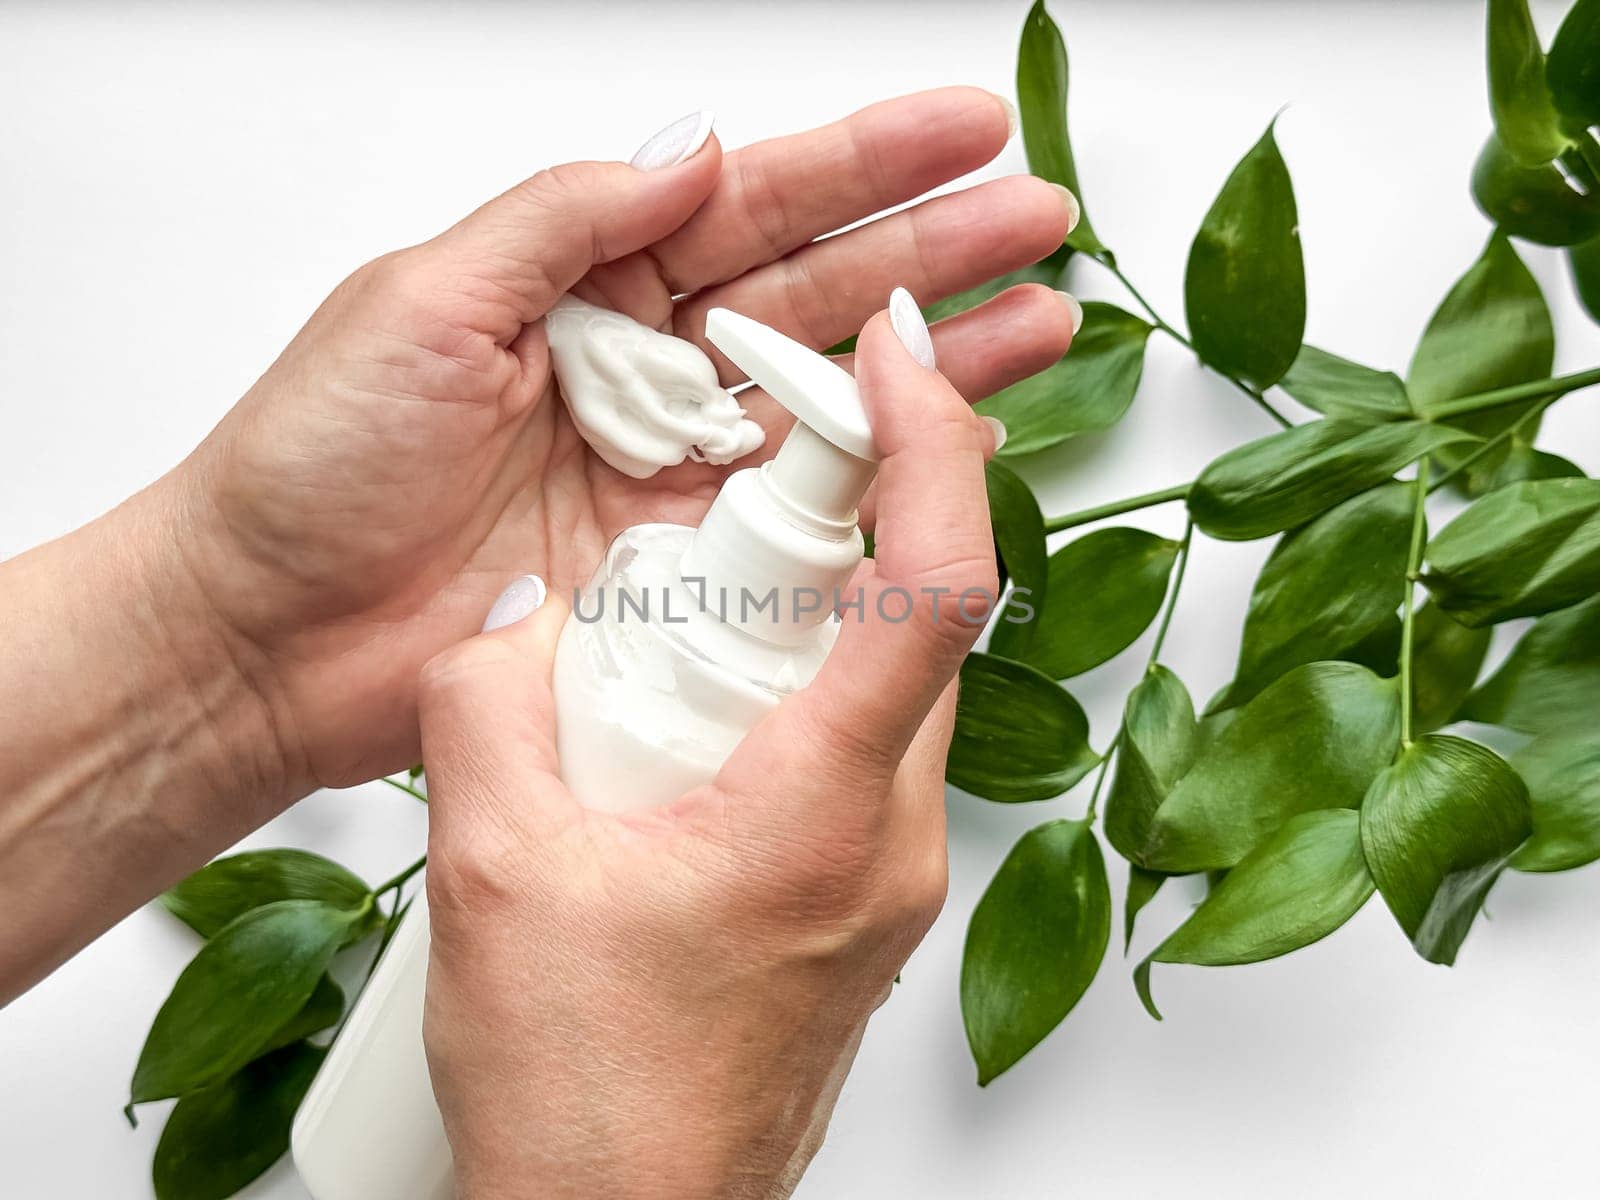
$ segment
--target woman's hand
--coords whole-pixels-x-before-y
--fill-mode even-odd
[[[638,521],[697,523],[728,469],[688,463],[641,482],[611,470],[579,439],[555,393],[541,317],[566,290],[699,342],[707,308],[727,305],[821,348],[849,334],[901,282],[927,303],[1041,258],[1060,246],[1077,206],[1062,190],[1030,177],[1007,178],[933,200],[826,241],[817,238],[987,163],[1008,139],[1008,106],[986,91],[954,87],[876,105],[832,126],[724,154],[696,120],[677,123],[640,153],[649,170],[618,163],[575,163],[539,173],[433,240],[372,262],[343,283],[169,485],[173,532],[206,614],[226,633],[232,659],[265,700],[286,764],[289,794],[367,779],[417,760],[415,680],[424,661],[474,630],[491,600],[518,571],[537,570],[558,593],[586,580],[611,536]],[[957,391],[974,401],[1055,361],[1071,339],[1069,307],[1043,287],[1010,291],[933,331]],[[746,391],[740,398],[774,436],[785,421],[770,401]],[[727,385],[740,377],[715,355]]]
[[[786,699],[739,747],[713,783],[658,809],[616,816],[582,810],[558,780],[549,667],[566,608],[556,599],[529,618],[447,650],[426,667],[419,695],[431,801],[429,897],[433,927],[426,1033],[435,1087],[455,1154],[458,1197],[762,1198],[787,1195],[814,1154],[867,1019],[942,906],[946,882],[942,775],[955,704],[954,674],[982,624],[955,601],[966,589],[996,589],[982,467],[991,436],[944,377],[917,364],[879,314],[861,335],[858,376],[880,449],[878,558],[858,576],[867,603],[847,617],[836,647],[812,686]],[[883,621],[873,596],[892,586],[916,598],[909,620]]]

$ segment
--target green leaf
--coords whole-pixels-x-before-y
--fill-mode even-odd
[[[1220,371],[1264,388],[1278,381],[1296,360],[1304,329],[1306,302],[1304,271],[1293,185],[1270,126],[1234,169],[1204,219],[1190,250],[1185,279],[1185,310],[1195,350],[1203,361]]]
[[[1057,1026],[1083,995],[1100,967],[1109,938],[1111,898],[1103,858],[1094,835],[1086,821],[1053,820],[1028,831],[1012,849],[976,907],[967,934],[961,974],[961,1002],[967,1037],[977,1066],[980,1085],[985,1085],[1011,1067]]]
[[[1375,370],[1305,343],[1289,370],[1279,381],[1279,386],[1297,401],[1326,416],[1370,423],[1406,419],[1412,416],[1410,402],[1403,383],[1393,372]]]
[[[1138,638],[1159,612],[1180,544],[1136,528],[1117,527],[1093,531],[1062,548],[1050,557],[1045,598],[1033,623],[1002,623],[996,626],[990,644],[991,653],[1024,661],[1057,680],[1078,675],[1114,657]]]
[[[1555,340],[1549,312],[1540,288],[1504,234],[1492,235],[1479,259],[1451,289],[1430,320],[1410,363],[1407,384],[1414,406],[1422,413],[1445,401],[1550,377]],[[1542,398],[1533,399],[1451,419],[1451,425],[1488,438],[1521,421]],[[1474,478],[1493,471],[1506,452],[1503,448],[1478,459],[1465,475],[1469,494],[1476,494]],[[1438,454],[1441,463],[1452,468],[1462,457],[1460,450]],[[1536,424],[1523,427],[1529,439],[1535,434]]]
[[[1527,442],[1520,433],[1513,434],[1506,455],[1497,465],[1476,475],[1477,494],[1485,494],[1514,483],[1540,479],[1581,477],[1585,474],[1580,467],[1561,456],[1540,451]]]
[[[328,1029],[340,1019],[344,1012],[345,998],[343,991],[330,975],[324,974],[317,982],[311,995],[299,1011],[277,1030],[256,1055],[263,1056]]]
[[[1008,458],[1039,452],[1081,434],[1105,430],[1116,424],[1128,410],[1138,390],[1151,325],[1114,305],[1091,300],[1083,305],[1085,320],[1067,355],[1050,367],[989,397],[977,406],[977,411],[1000,419],[1007,427],[1007,439],[1001,453]]]
[[[1526,0],[1489,0],[1487,10],[1487,49],[1490,104],[1499,138],[1517,161],[1529,166],[1550,161],[1568,144],[1545,81],[1545,56]]]
[[[1228,451],[1207,465],[1191,489],[1186,503],[1201,531],[1224,540],[1248,540],[1271,535],[1307,522],[1346,499],[1385,481],[1402,467],[1453,442],[1474,440],[1469,434],[1421,421],[1402,421],[1376,425],[1340,419],[1325,419],[1284,430]]]
[[[1600,234],[1600,194],[1578,192],[1554,161],[1528,167],[1518,163],[1491,132],[1474,165],[1471,180],[1472,195],[1481,210],[1505,234],[1546,245],[1569,246]]]
[[[246,912],[270,903],[288,899],[317,900],[348,911],[363,907],[370,890],[367,884],[342,866],[314,853],[295,849],[248,851],[215,860],[160,896],[162,905],[204,937],[211,937]]]
[[[1116,769],[1105,809],[1104,828],[1108,841],[1126,858],[1134,862],[1143,854],[1154,815],[1178,781],[1189,770],[1198,750],[1198,728],[1190,695],[1179,678],[1164,666],[1154,665],[1126,699],[1121,733],[1117,743]]]
[[[1046,603],[1048,583],[1047,553],[1043,520],[1036,498],[1023,480],[1002,463],[992,461],[986,464],[985,473],[993,535],[1002,563],[1014,586],[1036,611]],[[996,628],[996,636],[1003,630],[1021,647],[1031,639],[1038,624],[1032,621],[1013,623],[1003,620]]]
[[[1211,739],[1155,815],[1140,865],[1173,873],[1232,867],[1290,818],[1311,810],[1357,807],[1371,780],[1391,757],[1398,740],[1399,699],[1396,685],[1353,663],[1323,662],[1301,667],[1283,676],[1241,709],[1238,716]]]
[[[1416,611],[1413,628],[1413,725],[1418,732],[1429,732],[1453,721],[1476,680],[1490,645],[1491,632],[1488,628],[1474,629],[1461,625],[1431,602]]]
[[[352,926],[353,914],[316,900],[281,900],[247,912],[210,939],[181,974],[154,1020],[132,1079],[130,1105],[199,1091],[228,1077],[253,1058],[306,1003]]]
[[[1348,808],[1308,812],[1290,819],[1233,868],[1189,918],[1148,957],[1135,977],[1147,1011],[1160,1020],[1149,990],[1149,965],[1155,962],[1213,966],[1245,964],[1277,957],[1318,941],[1340,927],[1364,905],[1375,889],[1363,856],[1358,813]]]
[[[1440,606],[1463,624],[1478,626],[1563,608],[1600,592],[1600,481],[1583,478],[1553,478],[1513,484],[1492,492],[1475,502],[1436,536],[1427,548],[1428,569],[1422,579]]]
[[[947,782],[982,798],[1007,803],[1049,799],[1066,791],[1099,762],[1099,756],[1088,746],[1088,721],[1077,701],[1048,677],[1029,666],[986,654],[972,653],[962,663],[955,725],[946,768]]]
[[[1403,631],[1400,617],[1397,612],[1356,643],[1327,656],[1331,660],[1341,660],[1359,664],[1386,678],[1397,676]],[[1223,698],[1231,701],[1231,695]]]
[[[301,1041],[250,1064],[225,1081],[181,1099],[168,1118],[155,1153],[152,1174],[156,1200],[227,1200],[266,1171],[288,1150],[293,1119],[327,1051]]]
[[[1568,12],[1552,43],[1546,65],[1546,82],[1553,104],[1567,119],[1569,127],[1588,127],[1600,122],[1600,0],[1578,0]]]
[[[1591,318],[1600,323],[1600,235],[1568,249],[1569,265],[1578,297]]]
[[[1600,859],[1600,733],[1593,728],[1580,732],[1536,739],[1512,756],[1511,763],[1527,786],[1531,800],[1533,835],[1511,859],[1511,866],[1521,871],[1546,872],[1572,869]]]
[[[1067,238],[1067,246],[1091,254],[1102,254],[1106,249],[1093,230],[1081,190],[1069,138],[1067,117],[1068,55],[1060,30],[1047,12],[1043,0],[1036,0],[1026,19],[1019,49],[1016,78],[1023,140],[1031,173],[1069,189],[1080,202],[1080,222]]]
[[[1124,904],[1124,954],[1128,952],[1134,935],[1137,916],[1159,891],[1169,877],[1161,873],[1147,870],[1135,864],[1130,864]]]
[[[1310,662],[1332,659],[1392,625],[1403,596],[1415,497],[1412,485],[1391,482],[1351,498],[1282,539],[1262,569],[1252,592],[1235,679],[1226,696],[1229,706],[1247,701],[1287,671]]]
[[[1402,751],[1400,757],[1374,780],[1361,808],[1361,832],[1366,861],[1382,895],[1421,957],[1450,966],[1488,892],[1513,853],[1532,832],[1528,791],[1514,770],[1489,748],[1457,737],[1429,733]]]
[[[1534,735],[1594,725],[1596,700],[1600,695],[1600,597],[1576,606],[1542,617],[1521,639],[1503,664],[1462,706],[1458,719],[1501,725]]]

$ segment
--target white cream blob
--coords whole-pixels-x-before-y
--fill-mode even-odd
[[[560,299],[545,319],[552,366],[574,423],[583,437],[607,463],[630,477],[645,479],[688,458],[721,466],[760,448],[766,436],[760,426],[748,420],[734,396],[719,385],[715,368],[705,353],[688,341],[660,332],[626,316],[567,295]]]

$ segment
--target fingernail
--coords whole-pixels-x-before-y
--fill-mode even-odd
[[[1064,303],[1068,310],[1071,318],[1073,335],[1077,335],[1083,324],[1085,316],[1082,305],[1074,296],[1067,292],[1058,290],[1056,294]]]
[[[629,160],[631,166],[644,171],[652,171],[678,165],[697,153],[712,132],[714,112],[703,110],[676,120],[649,138]]]
[[[1060,184],[1052,184],[1060,194],[1068,213],[1069,222],[1068,227],[1068,233],[1072,232],[1077,226],[1081,218],[1081,207],[1077,198],[1072,191]]]
[[[498,597],[484,621],[482,631],[488,632],[508,626],[525,618],[538,609],[546,599],[547,589],[542,579],[536,575],[525,575],[514,580]]]
[[[902,345],[924,369],[934,369],[936,361],[930,333],[927,325],[914,298],[904,287],[896,287],[891,294],[888,307],[892,327]]]
[[[1006,97],[996,94],[996,98],[1002,106],[1006,114],[1008,129],[1008,141],[1018,133],[1020,126],[1020,118],[1016,105]]]
[[[1006,427],[1002,421],[992,416],[986,415],[981,415],[981,419],[991,430],[994,441],[994,451],[998,452],[1005,444],[1008,434]]]

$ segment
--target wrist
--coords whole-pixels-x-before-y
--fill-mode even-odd
[[[131,650],[145,659],[134,671],[171,711],[167,717],[194,734],[187,761],[179,767],[206,779],[217,797],[237,798],[258,825],[312,789],[292,714],[267,655],[233,627],[219,608],[189,552],[205,523],[203,502],[189,480],[187,463],[79,533],[94,542],[89,551],[118,583]]]
[[[174,548],[184,529],[174,485],[164,480],[113,512],[67,536],[0,565],[0,623],[7,631],[7,654],[0,657],[0,728],[7,729],[7,750],[0,763],[0,909],[15,918],[0,924],[0,1003],[31,983],[121,917],[280,811],[297,794],[298,768],[271,701],[252,681],[245,656],[208,614]]]

